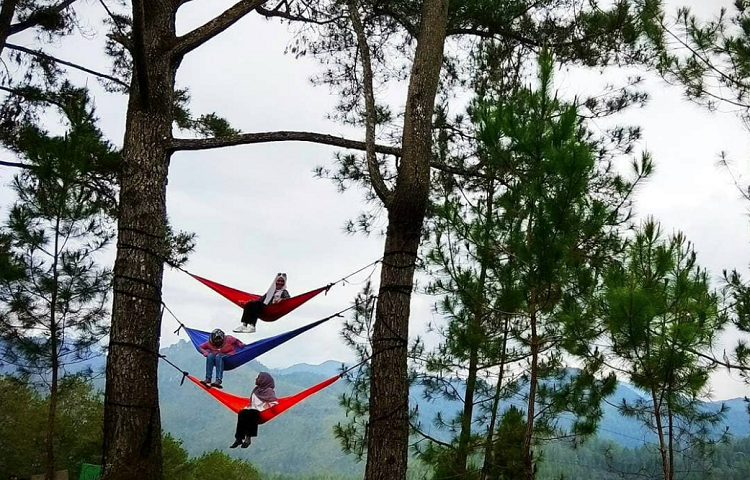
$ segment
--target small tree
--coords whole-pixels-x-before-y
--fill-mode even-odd
[[[32,124],[21,125],[13,139],[13,148],[29,167],[14,178],[12,186],[18,197],[9,214],[4,231],[10,241],[11,255],[23,274],[0,285],[6,308],[0,324],[4,360],[16,366],[21,374],[39,376],[49,388],[49,401],[46,448],[46,476],[52,478],[55,466],[54,440],[60,380],[70,368],[100,353],[99,343],[107,332],[107,303],[112,275],[111,269],[99,266],[97,256],[110,242],[114,235],[112,219],[108,215],[111,195],[105,195],[86,180],[91,171],[106,171],[118,161],[119,155],[103,137],[95,124],[96,120],[85,92],[79,91],[59,106],[69,124],[68,130],[64,136],[53,136]]]
[[[702,355],[708,354],[715,340],[725,326],[726,318],[720,313],[718,295],[711,290],[707,272],[699,267],[693,246],[679,233],[665,240],[657,223],[649,219],[640,229],[627,250],[623,263],[611,267],[606,276],[603,304],[603,322],[616,364],[621,365],[630,382],[647,393],[646,397],[630,402],[623,400],[618,409],[625,415],[638,419],[657,436],[663,480],[677,479],[676,462],[682,454],[705,457],[709,446],[717,441],[710,430],[725,417],[723,405],[718,411],[706,411],[698,400],[704,392],[714,364],[703,361]]]
[[[523,478],[523,443],[526,427],[523,411],[511,405],[503,414],[496,433],[497,437],[494,447],[495,451],[493,456],[494,461],[490,466],[490,477],[499,480],[513,480]]]

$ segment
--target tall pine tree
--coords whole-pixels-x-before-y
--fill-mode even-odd
[[[578,106],[560,100],[553,92],[553,62],[550,54],[544,51],[539,60],[538,88],[523,88],[513,95],[484,98],[477,103],[473,116],[482,154],[501,174],[500,180],[503,186],[495,201],[501,212],[497,217],[496,249],[501,252],[500,260],[493,265],[493,275],[503,280],[504,311],[513,316],[512,340],[528,355],[523,364],[524,371],[526,430],[523,443],[524,479],[535,479],[535,451],[537,444],[554,434],[555,419],[561,412],[569,412],[575,417],[568,434],[583,436],[593,433],[602,414],[600,401],[616,387],[612,374],[599,381],[596,376],[600,363],[597,358],[584,356],[573,346],[577,343],[566,336],[570,331],[565,325],[573,319],[584,321],[591,316],[591,300],[600,282],[600,275],[607,262],[620,247],[619,229],[629,220],[633,192],[652,170],[648,155],[632,162],[634,178],[628,179],[616,173],[612,158],[598,156],[604,151],[578,114]],[[582,355],[584,369],[572,375],[563,365],[563,352]]]
[[[55,431],[60,381],[68,369],[95,355],[102,354],[100,342],[107,333],[108,301],[112,275],[111,269],[100,266],[100,254],[114,236],[114,224],[110,216],[112,196],[92,187],[88,179],[94,173],[113,175],[120,154],[103,138],[84,90],[70,90],[66,102],[58,105],[69,127],[63,136],[54,136],[33,124],[21,125],[11,140],[14,150],[24,161],[26,168],[14,178],[12,186],[18,198],[9,213],[3,232],[7,236],[14,265],[21,274],[0,284],[0,292],[5,306],[0,324],[4,360],[16,366],[19,373],[40,376],[49,388],[49,405],[46,436],[46,478],[51,479],[55,468]]]

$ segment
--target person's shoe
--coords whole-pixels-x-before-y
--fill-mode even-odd
[[[242,443],[241,448],[248,448],[251,444],[251,438],[250,436],[246,436]]]
[[[236,448],[242,444],[242,441],[239,439],[235,439],[234,443],[228,448],[232,449]]]
[[[256,327],[253,325],[247,325],[244,331],[244,333],[255,333],[256,331]]]
[[[248,328],[248,325],[242,324],[236,328],[232,330],[235,333],[246,333]]]
[[[201,381],[200,383],[202,384],[207,388],[211,388],[212,384],[212,382],[211,378],[206,378],[206,379]]]
[[[221,389],[223,388],[221,379],[218,379],[212,383],[211,384],[212,387],[215,387]]]

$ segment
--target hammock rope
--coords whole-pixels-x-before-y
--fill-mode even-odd
[[[349,372],[359,367],[371,359],[369,357],[350,367],[336,375],[293,395],[279,398],[277,404],[270,408],[260,412],[259,424],[262,424],[267,422],[314,394],[333,384]],[[164,355],[159,355],[159,357],[182,374],[182,378],[180,384],[182,386],[186,378],[216,399],[234,413],[238,413],[250,404],[250,398],[234,395],[215,388],[208,388],[204,385],[196,378],[172,362]]]
[[[368,277],[373,275],[378,264],[382,262],[383,256],[359,269],[327,285],[296,296],[279,301],[278,303],[266,305],[263,309],[259,317],[262,320],[269,322],[275,321],[289,313],[321,293],[327,293],[331,288],[337,284],[347,282],[348,279],[372,266],[373,270]],[[248,302],[258,300],[261,296],[230,287],[192,273],[181,267],[175,267],[227,299],[239,307],[244,307]]]
[[[235,350],[235,353],[228,355],[224,358],[224,371],[232,370],[250,361],[305,332],[314,328],[334,318],[342,317],[345,312],[360,307],[356,302],[355,304],[328,316],[293,330],[289,331],[270,337],[255,341]],[[199,346],[210,339],[210,332],[202,331],[185,326],[165,304],[164,309],[171,314],[180,325],[177,332],[182,328],[187,332],[191,342],[199,353],[202,353]]]

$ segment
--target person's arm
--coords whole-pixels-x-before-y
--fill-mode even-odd
[[[208,350],[209,344],[209,342],[205,342],[199,346],[199,349],[204,356],[208,356],[208,355],[210,352],[209,348]]]
[[[286,289],[285,290],[284,289],[279,297],[279,298],[273,300],[275,301],[271,302],[275,304],[285,299],[291,298],[290,295]]]

